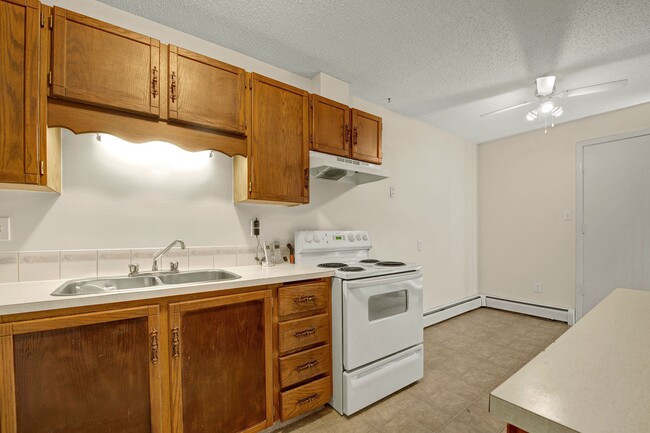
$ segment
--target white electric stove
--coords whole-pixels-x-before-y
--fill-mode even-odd
[[[422,378],[423,374],[423,332],[422,277],[421,266],[396,260],[370,259],[371,240],[367,231],[300,231],[295,233],[295,256],[297,264],[313,265],[335,269],[335,276],[332,280],[332,313],[333,397],[330,403],[339,413],[349,415]]]

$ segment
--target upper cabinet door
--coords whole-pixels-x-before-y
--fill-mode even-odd
[[[38,1],[30,0],[0,0],[0,65],[0,182],[10,182],[39,184],[38,154],[39,142],[39,57],[40,5]]]
[[[160,84],[160,41],[60,8],[54,7],[52,78],[52,95],[57,97],[115,109],[143,114],[155,117],[159,116]]]
[[[249,153],[251,191],[250,195],[252,199],[275,202],[309,203],[309,150],[308,133],[309,107],[308,92],[257,74],[252,74],[252,110],[251,145]]]
[[[245,134],[246,130],[245,111],[245,70],[184,49],[169,45],[169,119],[212,129],[241,134]]]
[[[352,158],[376,164],[382,164],[382,118],[356,109],[352,109]]]
[[[346,105],[331,100],[318,95],[311,95],[310,108],[310,133],[311,149],[317,151],[341,156],[350,157],[350,152],[351,131],[350,124],[350,108]]]

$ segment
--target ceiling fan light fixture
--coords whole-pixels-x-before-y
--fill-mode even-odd
[[[548,100],[540,104],[540,112],[544,114],[550,113],[555,107],[555,105],[552,101]]]
[[[534,111],[531,111],[527,113],[526,119],[529,121],[533,121],[537,119],[538,118],[538,114]]]
[[[563,109],[561,106],[557,106],[551,111],[551,115],[554,117],[560,117],[563,113]]]

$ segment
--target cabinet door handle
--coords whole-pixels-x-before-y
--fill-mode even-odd
[[[301,371],[312,368],[318,365],[319,364],[318,360],[312,360],[308,362],[300,365],[296,367],[296,371],[300,372]]]
[[[178,359],[180,355],[180,346],[179,329],[178,327],[174,327],[173,329],[172,327],[172,355],[174,359]]]
[[[152,81],[151,85],[152,89],[152,94],[153,98],[156,98],[159,92],[158,91],[158,72],[157,67],[154,66],[154,67],[152,71]]]
[[[344,140],[346,145],[349,145],[350,141],[351,130],[350,129],[350,125],[345,125],[344,128]]]
[[[303,398],[302,398],[297,401],[297,404],[302,405],[308,403],[317,399],[321,396],[320,395],[319,393],[315,393]]]
[[[298,338],[311,335],[315,333],[316,332],[316,328],[310,328],[305,330],[296,332],[294,335],[297,339]]]
[[[310,174],[309,169],[310,168],[306,168],[305,171],[305,189],[309,189]]]
[[[314,295],[305,295],[307,296],[302,296],[294,298],[294,303],[301,304],[299,303],[312,302],[316,301],[317,297]]]
[[[158,355],[159,350],[158,339],[158,331],[154,330],[153,329],[150,333],[150,339],[151,361],[154,365],[155,364],[157,363],[159,358]]]
[[[355,126],[353,129],[353,137],[352,142],[353,146],[357,146],[358,144],[358,128]]]
[[[170,82],[170,97],[172,102],[175,102],[178,96],[177,97],[177,92],[176,73],[172,71]]]

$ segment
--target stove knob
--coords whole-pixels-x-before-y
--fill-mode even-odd
[[[362,237],[360,233],[359,235],[357,232],[356,236],[356,240],[358,241],[361,241]]]
[[[355,241],[354,240],[354,236],[351,232],[348,236],[348,240],[351,242]]]
[[[369,239],[368,235],[364,233],[363,236],[363,240],[366,241]]]
[[[318,234],[314,234],[313,237],[313,241],[317,243],[320,242],[320,238]]]
[[[311,243],[312,241],[312,236],[310,234],[306,234],[305,236],[305,240],[307,243]]]

